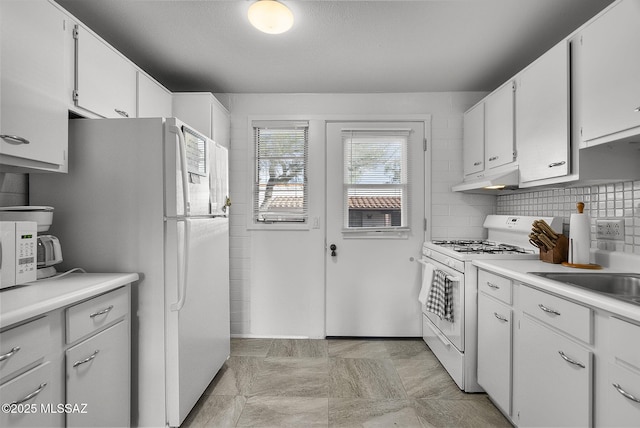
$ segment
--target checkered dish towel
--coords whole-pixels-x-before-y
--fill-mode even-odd
[[[426,310],[435,314],[441,319],[444,319],[450,322],[454,322],[453,315],[453,302],[452,281],[448,279],[446,273],[438,269],[434,270],[433,283],[430,289],[426,305]]]

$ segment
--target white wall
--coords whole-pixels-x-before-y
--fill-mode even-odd
[[[432,119],[432,130],[428,145],[432,152],[431,239],[439,239],[484,237],[482,222],[485,216],[495,211],[496,198],[492,196],[451,193],[450,186],[462,180],[462,114],[486,94],[477,92],[459,93],[364,94],[229,94],[227,100],[231,116],[230,191],[233,204],[231,212],[231,333],[237,336],[267,336],[324,337],[324,138],[310,136],[309,176],[310,194],[310,218],[320,217],[320,228],[303,231],[268,231],[247,229],[247,213],[251,206],[250,194],[252,173],[250,132],[248,128],[249,117],[262,116],[322,117],[351,116],[388,116],[430,114]],[[288,280],[292,276],[300,279]]]

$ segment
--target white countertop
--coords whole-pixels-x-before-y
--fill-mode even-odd
[[[0,291],[0,329],[53,310],[58,309],[112,290],[140,279],[137,273],[72,273],[61,278],[49,279],[37,281]]]
[[[581,303],[592,307],[601,309],[640,323],[640,306],[579,287],[530,274],[527,272],[565,272],[578,273],[617,272],[638,273],[637,269],[604,268],[600,270],[591,270],[577,269],[556,264],[547,263],[539,260],[479,260],[472,263],[479,268],[492,272],[552,293]]]

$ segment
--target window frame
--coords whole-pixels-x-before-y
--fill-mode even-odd
[[[411,202],[409,199],[411,183],[410,179],[409,162],[411,139],[411,129],[388,129],[382,128],[348,129],[342,129],[343,175],[343,224],[342,231],[343,235],[353,235],[371,232],[386,234],[406,233],[411,231],[410,222],[410,210]],[[366,138],[366,137],[381,138],[388,136],[392,138],[403,138],[402,144],[401,165],[400,172],[401,178],[400,183],[353,184],[347,183],[346,174],[346,156],[347,134],[351,133],[351,138],[357,137]],[[401,206],[400,210],[401,226],[389,226],[355,227],[349,226],[350,218],[349,195],[349,189],[364,189],[368,188],[377,189],[384,188],[395,189],[399,189],[401,194]]]
[[[248,123],[250,167],[252,169],[250,187],[250,201],[248,201],[247,218],[247,229],[304,230],[310,229],[309,190],[309,171],[310,135],[311,121],[307,119],[295,118],[265,118],[250,117]],[[303,195],[303,202],[301,220],[284,220],[262,221],[258,219],[258,200],[260,192],[257,187],[259,183],[258,175],[259,171],[259,158],[257,141],[255,128],[270,128],[268,127],[285,129],[302,128],[306,128],[306,140],[304,144],[305,149],[303,158],[304,160],[304,170],[302,187]]]

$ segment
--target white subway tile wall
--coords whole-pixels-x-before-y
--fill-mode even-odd
[[[576,211],[576,202],[584,202],[585,206],[584,212],[591,216],[591,247],[606,250],[640,254],[640,181],[625,181],[615,183],[580,187],[522,192],[498,196],[497,201],[497,214],[506,214],[540,216],[559,216],[563,218],[563,233],[568,237],[570,215]],[[624,219],[624,240],[596,239],[596,219]]]

